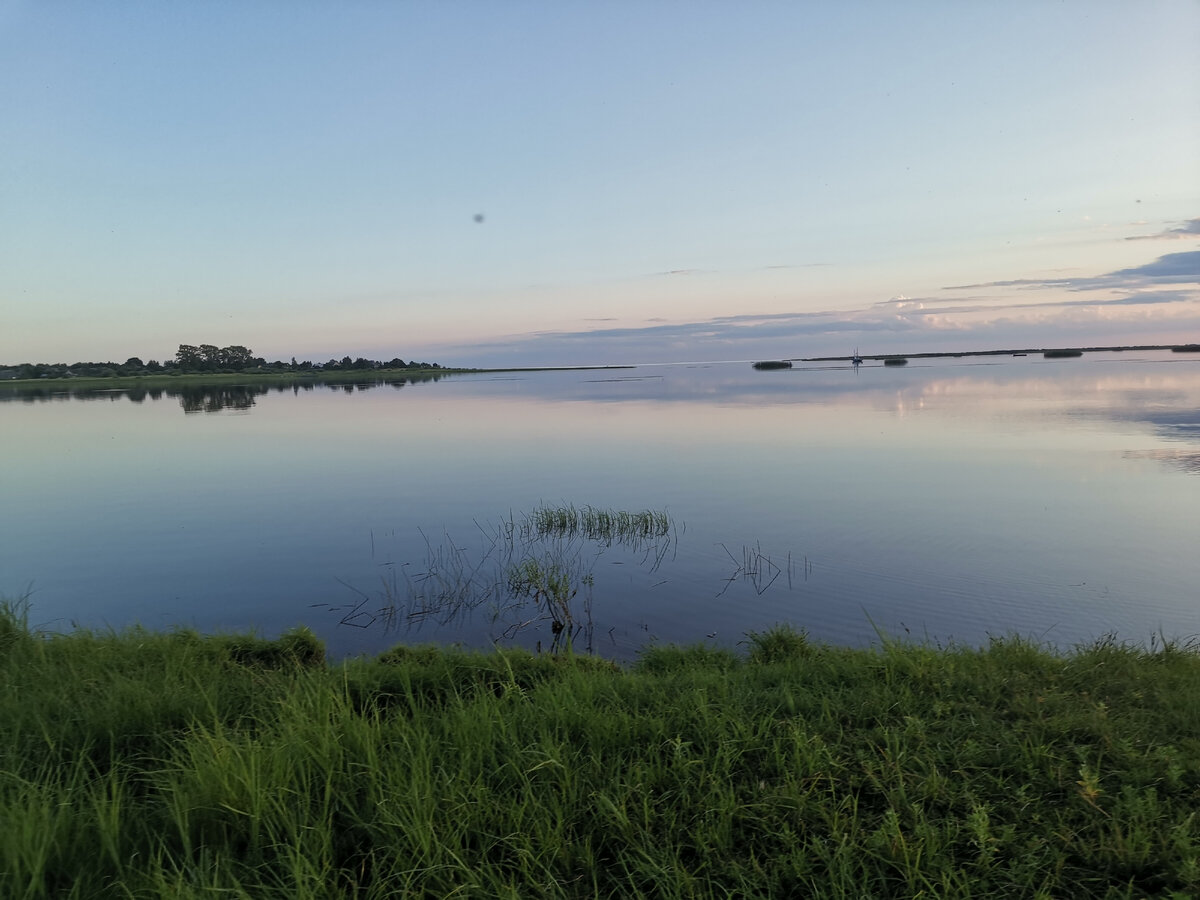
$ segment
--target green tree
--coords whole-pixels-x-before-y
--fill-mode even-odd
[[[203,360],[199,347],[192,345],[180,344],[175,357],[175,361],[179,368],[186,370],[197,370],[202,366]]]
[[[203,344],[198,347],[202,361],[201,368],[207,371],[212,371],[218,368],[221,362],[221,350],[217,346],[210,344]]]
[[[224,368],[243,369],[249,367],[253,357],[251,349],[240,345],[232,345],[219,350],[218,355],[219,367]]]

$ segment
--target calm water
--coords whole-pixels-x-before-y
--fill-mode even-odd
[[[544,549],[591,576],[574,603],[591,598],[590,644],[600,653],[628,659],[648,640],[734,644],[748,631],[787,621],[826,641],[872,643],[879,633],[979,644],[990,635],[1017,633],[1065,647],[1110,632],[1131,641],[1200,634],[1196,587],[1200,574],[1200,359],[1193,355],[1125,352],[1046,361],[1039,356],[913,361],[903,370],[873,365],[756,372],[746,363],[656,366],[619,370],[471,375],[394,387],[226,391],[223,395],[6,398],[0,405],[5,462],[0,480],[0,594],[15,598],[32,585],[32,621],[44,627],[139,624],[275,632],[303,621],[340,653],[375,652],[397,641],[453,640],[481,647],[534,614],[530,607],[494,621],[488,604],[444,626],[427,619],[419,628],[372,618],[392,600],[405,604],[426,573],[474,566],[477,580],[497,582],[496,530],[541,504],[668,510],[676,524],[668,539],[636,550],[581,541],[548,543]],[[548,622],[531,621],[511,639],[529,645],[551,639]]]

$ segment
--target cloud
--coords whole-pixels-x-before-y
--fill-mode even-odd
[[[1002,287],[1057,288],[1073,291],[1116,289],[1134,290],[1159,284],[1187,284],[1200,282],[1200,251],[1186,251],[1164,255],[1144,265],[1117,270],[1097,276],[1044,279],[1018,279],[943,287],[946,291]]]
[[[471,365],[558,365],[781,358],[848,352],[858,345],[915,352],[938,347],[982,349],[1009,346],[1048,346],[1071,343],[1167,343],[1177,334],[1200,331],[1200,250],[1162,255],[1146,263],[1092,276],[1064,274],[1042,279],[1015,279],[947,288],[937,296],[909,296],[901,294],[854,309],[737,314],[683,322],[648,319],[626,325],[590,319],[580,329],[517,334],[486,343],[444,347],[471,358]],[[983,291],[976,295],[948,293],[968,288],[1017,288],[1013,291]],[[448,355],[440,349],[434,355],[441,360]],[[1035,288],[1047,294],[1033,296]]]
[[[1139,292],[1118,298],[1106,300],[1091,300],[1065,301],[1058,305],[1068,306],[1077,305],[1113,306],[1122,305],[1149,305],[1193,302],[1196,298],[1195,292],[1186,291],[1161,291],[1157,292]]]
[[[1129,241],[1146,240],[1186,239],[1200,236],[1200,218],[1194,218],[1185,221],[1178,227],[1165,230],[1155,234],[1131,236],[1124,239]]]
[[[1187,283],[1200,282],[1200,251],[1188,251],[1164,255],[1152,262],[1142,266],[1118,270],[1100,279],[1132,280],[1148,279],[1158,283]]]
[[[1055,287],[1069,287],[1073,279],[1067,278],[1059,279],[1018,279],[1004,280],[958,285],[944,286],[942,290],[950,291],[963,290],[972,290],[1001,287],[1036,287],[1040,288]]]

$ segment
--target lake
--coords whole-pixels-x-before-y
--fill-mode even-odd
[[[300,623],[313,627],[336,656],[377,652],[398,641],[551,646],[554,632],[529,595],[509,591],[514,565],[530,560],[570,576],[577,646],[626,661],[649,641],[737,645],[747,631],[787,622],[823,641],[862,646],[886,636],[972,644],[1014,633],[1063,648],[1109,634],[1137,643],[1200,634],[1196,586],[1200,579],[1200,355],[1160,351],[1087,353],[1083,358],[977,357],[913,360],[905,367],[798,364],[793,370],[755,371],[748,362],[457,375],[399,385],[273,387],[0,396],[0,428],[5,446],[0,525],[0,596],[31,595],[30,624],[44,628],[144,626],[276,632]],[[636,541],[521,531],[529,512],[561,506],[669,513],[667,532]],[[454,609],[433,607],[455,589]]]

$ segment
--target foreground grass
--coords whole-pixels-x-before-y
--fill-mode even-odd
[[[1154,653],[1106,642],[1060,657],[1018,640],[997,641],[984,650],[888,645],[874,651],[818,646],[785,629],[752,637],[747,658],[703,647],[653,649],[628,671],[590,657],[396,648],[380,658],[327,666],[319,643],[302,630],[277,640],[152,633],[35,635],[11,605],[0,622],[0,897],[89,897],[1187,897],[1200,891],[1200,656],[1173,645]]]

